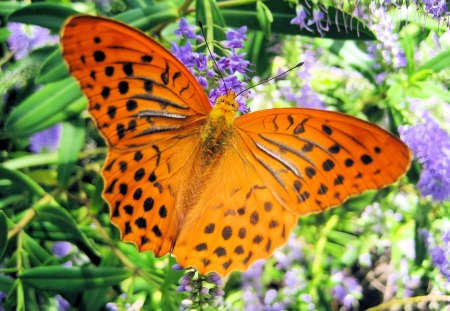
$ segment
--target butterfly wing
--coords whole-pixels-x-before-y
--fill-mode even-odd
[[[223,275],[237,269],[244,270],[255,260],[269,257],[274,249],[283,244],[296,222],[298,216],[321,211],[340,204],[350,197],[369,189],[378,189],[393,183],[404,174],[409,165],[411,158],[408,148],[399,140],[379,127],[353,117],[334,112],[296,108],[290,109],[273,109],[251,113],[237,118],[235,125],[236,131],[233,139],[211,176],[204,194],[184,225],[174,249],[174,253],[182,264],[194,266],[203,273],[215,271]]]
[[[300,215],[321,211],[340,204],[350,197],[370,189],[380,189],[398,180],[408,170],[411,160],[411,154],[406,145],[391,134],[375,125],[341,113],[310,109],[275,109],[248,114],[237,119],[236,124],[241,140],[239,145],[247,150],[246,154],[267,182],[284,203],[286,208]]]
[[[123,239],[134,243],[141,249],[153,250],[157,256],[169,252],[179,228],[179,211],[175,210],[176,193],[180,186],[186,163],[191,161],[192,154],[198,144],[200,128],[211,108],[207,96],[192,74],[171,53],[145,34],[124,24],[108,19],[89,16],[75,16],[66,22],[61,37],[63,54],[73,75],[79,82],[84,93],[89,98],[89,111],[109,147],[108,155],[102,174],[105,182],[104,197],[110,206],[112,222],[121,230]]]

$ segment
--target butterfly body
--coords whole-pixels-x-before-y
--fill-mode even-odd
[[[236,93],[230,92],[225,95],[218,98],[216,103],[209,114],[204,126],[203,127],[200,135],[202,143],[201,158],[203,163],[206,165],[212,161],[216,157],[221,155],[226,147],[229,145],[234,133],[234,124],[238,105],[234,98]]]
[[[299,216],[320,212],[341,204],[350,197],[371,189],[380,189],[398,180],[408,168],[411,158],[408,148],[394,136],[373,124],[336,112],[297,108],[275,109],[252,112],[235,118],[238,106],[232,91],[220,98],[212,108],[204,91],[190,71],[164,47],[143,33],[124,24],[109,19],[89,16],[74,16],[67,21],[61,35],[63,55],[89,101],[89,112],[108,146],[108,153],[102,172],[105,185],[103,196],[110,207],[111,222],[119,228],[123,240],[134,244],[142,251],[149,250],[159,257],[171,252],[183,267],[194,267],[202,273],[214,271],[224,276],[233,270],[244,270],[255,260],[269,257],[277,247],[285,243]]]

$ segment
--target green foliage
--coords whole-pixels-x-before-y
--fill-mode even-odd
[[[138,252],[134,246],[120,242],[119,230],[110,224],[108,207],[101,197],[103,182],[99,174],[106,155],[105,144],[85,112],[86,101],[77,82],[70,76],[58,46],[40,48],[18,60],[14,59],[6,42],[10,32],[3,25],[0,29],[1,58],[0,91],[3,101],[0,117],[0,144],[0,291],[9,295],[0,305],[9,310],[38,310],[41,305],[57,306],[56,295],[62,296],[74,309],[103,310],[108,302],[115,302],[121,309],[132,308],[147,310],[177,310],[187,295],[177,292],[178,281],[184,274],[170,267],[177,262],[171,257],[155,258],[151,252]],[[406,22],[401,16],[394,23],[407,63],[407,67],[397,68],[369,55],[366,41],[376,40],[376,36],[364,19],[353,16],[351,10],[322,1],[324,13],[330,17],[329,29],[321,34],[313,24],[310,30],[289,23],[296,16],[296,5],[291,1],[217,1],[211,0],[175,1],[127,0],[113,2],[109,8],[95,7],[92,1],[74,3],[53,1],[26,3],[11,1],[0,1],[0,20],[46,26],[57,35],[68,16],[82,13],[95,14],[99,12],[124,22],[168,43],[174,38],[172,31],[181,16],[203,22],[208,43],[225,40],[225,28],[247,26],[249,30],[245,50],[257,76],[265,78],[305,60],[314,52],[313,62],[323,64],[314,68],[307,82],[329,108],[382,124],[396,134],[400,125],[417,122],[417,118],[408,106],[412,98],[426,103],[435,99],[440,103],[429,110],[441,116],[450,102],[450,42],[437,53],[431,53],[433,36],[442,37],[445,29],[432,20]],[[313,306],[320,310],[338,309],[339,302],[331,295],[335,283],[330,277],[335,270],[351,271],[367,284],[358,298],[360,309],[376,306],[390,299],[401,306],[409,303],[398,302],[407,286],[399,281],[394,284],[399,293],[386,297],[371,285],[391,282],[386,275],[401,269],[406,261],[411,276],[419,276],[420,282],[413,295],[429,297],[431,289],[448,296],[443,278],[433,267],[421,231],[425,229],[433,233],[449,225],[450,207],[448,202],[440,204],[419,196],[413,185],[418,181],[421,167],[416,161],[410,171],[399,183],[385,190],[369,192],[348,201],[340,208],[300,219],[296,233],[303,246],[304,257],[292,266],[304,275],[305,285],[291,297],[295,310],[306,310],[310,307],[301,294],[311,295]],[[279,107],[294,106],[293,102],[276,96],[284,86],[297,93],[306,83],[293,73],[286,78],[257,88],[255,98],[248,101],[253,107],[270,108],[270,102]],[[32,135],[60,123],[64,124],[58,152],[31,153],[29,145]],[[223,308],[244,308],[242,280],[237,272],[227,278]],[[263,290],[283,287],[286,268],[277,269],[277,259],[268,260],[261,284]],[[64,256],[56,256],[53,248],[61,241],[70,242],[70,249]],[[361,216],[368,207],[376,205],[383,212],[378,218]],[[406,241],[412,241],[415,257],[409,257]],[[369,265],[361,261],[361,255],[368,255],[372,261]],[[387,268],[385,274],[372,276]],[[422,58],[415,59],[419,48]],[[443,305],[436,301],[435,310]],[[380,73],[386,77],[380,82]]]

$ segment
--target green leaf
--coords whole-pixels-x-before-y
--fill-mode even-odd
[[[49,127],[49,120],[55,122],[56,115],[59,120],[66,118],[73,110],[67,109],[73,104],[80,108],[83,102],[80,102],[82,95],[78,84],[73,78],[69,78],[49,84],[45,86],[25,99],[8,117],[6,121],[6,132],[11,136],[20,138],[25,137],[43,128],[43,124]]]
[[[0,1],[0,16],[4,18],[8,16],[14,12],[21,8],[25,5],[25,2],[7,1]]]
[[[450,49],[448,49],[441,52],[435,56],[419,67],[419,70],[430,70],[434,72],[438,72],[442,70],[450,67]]]
[[[256,75],[262,77],[266,76],[271,73],[272,65],[271,59],[274,55],[274,53],[269,51],[270,43],[265,34],[261,31],[253,31],[248,34],[247,39],[244,48],[247,55],[247,59],[254,65]]]
[[[130,10],[124,12],[114,16],[115,19],[119,20],[128,24],[132,26],[140,29],[145,32],[150,32],[154,28],[159,25],[163,23],[168,23],[174,20],[179,17],[178,8],[171,2],[167,2],[163,3],[158,3],[154,5],[147,7],[141,8],[137,8]]]
[[[48,266],[46,267],[38,267],[26,270],[22,273],[19,276],[23,283],[36,289],[63,292],[83,292],[92,289],[97,289],[103,287],[107,287],[118,284],[132,275],[132,271],[124,268],[97,267],[93,268],[79,268],[77,267],[69,268],[58,266]]]
[[[226,26],[224,18],[222,15],[222,11],[218,8],[216,1],[212,0],[197,0],[195,10],[196,8],[196,19],[200,21],[205,25],[206,37],[207,42],[212,44],[214,40],[220,41],[225,39],[225,35],[223,30]]]
[[[90,207],[91,212],[95,215],[99,214],[103,209],[103,207],[105,203],[102,197],[102,193],[104,185],[102,177],[99,175],[97,175],[94,181],[95,192],[94,192],[93,196],[90,201],[91,202]]]
[[[409,77],[413,75],[415,69],[415,65],[414,54],[415,54],[414,47],[414,42],[411,36],[406,32],[405,33],[401,42],[402,43],[402,47],[405,53],[405,56],[407,60],[407,72]]]
[[[322,37],[336,39],[367,40],[375,40],[375,36],[362,21],[355,17],[336,8],[330,7],[323,13],[329,17],[329,27],[328,31],[322,31],[323,35],[318,31],[316,25],[311,25],[311,31],[305,29],[300,29],[298,25],[289,24],[296,15],[295,7],[290,5],[287,1],[266,1],[265,4],[270,11],[273,17],[273,21],[271,29],[273,33],[310,36],[311,37]],[[256,3],[227,7],[231,5],[224,2],[220,7],[224,7],[221,11],[227,25],[231,27],[240,27],[244,23],[249,29],[256,30],[261,30],[257,16]],[[312,11],[307,11],[308,19],[312,19]]]
[[[3,274],[0,274],[0,291],[9,293],[13,287],[14,281],[13,279]]]
[[[49,3],[33,3],[16,11],[10,15],[8,21],[11,22],[16,22],[36,25],[47,28],[51,30],[55,33],[59,32],[66,19],[70,16],[78,13],[78,12],[68,7],[59,4]]]
[[[59,262],[45,249],[34,239],[25,233],[23,236],[23,243],[24,249],[27,251],[29,263],[34,266],[47,265],[51,264],[56,266]]]
[[[74,166],[78,159],[79,154],[84,142],[85,130],[83,119],[79,119],[72,123],[70,122],[63,122],[63,128],[58,151],[59,155],[58,166],[57,173],[58,171],[58,181],[61,187],[67,188],[70,182],[71,175],[74,170]]]
[[[256,15],[261,28],[267,38],[270,38],[271,32],[271,25],[273,22],[273,17],[271,12],[269,8],[261,1],[257,1],[256,5],[257,15]]]
[[[5,42],[8,38],[10,34],[9,30],[6,28],[0,28],[0,42]]]
[[[7,246],[8,238],[8,228],[6,216],[3,211],[0,210],[0,259],[2,259]]]
[[[40,206],[36,209],[38,217],[41,221],[47,221],[59,227],[59,229],[68,233],[72,235],[75,242],[79,242],[77,244],[88,256],[94,262],[99,262],[100,258],[98,253],[92,243],[80,229],[70,213],[63,208],[57,205],[48,205]]]
[[[57,163],[58,158],[56,153],[47,153],[45,154],[36,154],[24,155],[16,157],[6,161],[3,163],[4,167],[11,169],[18,169],[27,168],[35,166],[55,164]]]
[[[62,56],[59,46],[55,51],[46,58],[41,69],[37,78],[36,77],[36,82],[41,84],[53,82],[69,77],[69,71],[65,61]]]
[[[7,168],[0,164],[0,175],[2,179],[7,179],[12,181],[16,185],[20,185],[22,189],[28,191],[34,195],[41,197],[46,193],[43,188],[42,188],[35,182],[25,174],[17,170],[12,170]]]

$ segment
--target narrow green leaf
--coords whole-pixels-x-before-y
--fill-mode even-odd
[[[0,274],[0,291],[9,293],[10,292],[12,288],[15,280],[3,274]]]
[[[159,3],[147,7],[131,9],[119,14],[114,16],[115,19],[119,20],[128,24],[132,26],[140,29],[145,32],[151,31],[155,27],[163,23],[168,23],[174,20],[179,16],[177,7],[171,2]]]
[[[415,66],[414,53],[415,55],[414,48],[414,43],[412,38],[406,31],[401,41],[402,47],[405,53],[405,55],[407,62],[407,72],[409,77],[410,77],[414,74]]]
[[[196,8],[196,19],[200,21],[205,25],[206,37],[207,42],[211,43],[215,40],[221,41],[225,39],[225,35],[223,30],[226,26],[225,21],[222,15],[222,11],[218,7],[216,1],[212,0],[197,0],[195,10]]]
[[[28,255],[28,259],[31,265],[36,266],[54,264],[52,265],[56,265],[59,263],[53,255],[45,249],[33,238],[26,234],[23,234],[23,246],[26,251]]]
[[[42,67],[36,80],[37,82],[42,84],[46,83],[55,82],[63,79],[68,77],[69,73],[68,68],[62,56],[59,46],[53,53],[48,56],[44,62]]]
[[[42,2],[40,3],[33,3],[16,11],[8,17],[9,22],[16,22],[36,25],[47,28],[51,30],[55,33],[59,32],[66,19],[70,16],[78,13],[78,12],[68,7],[54,3]]]
[[[56,115],[64,117],[65,112],[61,115],[57,114],[66,110],[69,105],[83,97],[78,84],[73,78],[69,78],[46,85],[41,89],[28,97],[22,102],[18,106],[8,117],[6,121],[6,132],[11,136],[20,138],[25,137],[38,129],[42,129],[42,124],[47,123],[50,118],[54,118]],[[78,101],[76,105],[81,105]]]
[[[7,168],[2,165],[0,165],[0,175],[2,179],[6,179],[10,180],[17,185],[22,185],[23,189],[28,191],[34,195],[38,196],[42,196],[46,193],[44,189],[42,188],[30,178],[25,174],[17,170],[12,170]]]
[[[102,193],[104,185],[102,177],[99,175],[97,175],[94,181],[95,192],[94,192],[93,196],[90,201],[91,203],[90,208],[91,212],[95,215],[99,214],[103,209],[103,207],[105,203],[102,197]]]
[[[84,252],[90,257],[92,261],[97,262],[99,261],[99,255],[92,243],[81,230],[69,212],[68,212],[63,208],[59,206],[51,205],[45,205],[37,208],[38,218],[42,221],[46,221],[50,222],[56,226],[61,230],[72,235],[73,239]]]
[[[2,259],[5,251],[6,249],[8,238],[8,228],[6,216],[3,211],[0,210],[0,259]]]
[[[248,60],[254,65],[255,70],[255,74],[260,77],[264,77],[271,73],[272,65],[271,59],[274,55],[274,53],[269,51],[270,44],[269,41],[262,31],[254,31],[249,33],[248,34],[247,39],[244,48],[247,55]]]
[[[4,18],[8,16],[14,12],[21,8],[25,5],[25,2],[7,1],[0,1],[0,16]]]
[[[262,30],[267,38],[270,38],[271,32],[271,25],[273,22],[273,18],[272,14],[270,10],[262,1],[258,1],[256,4],[257,16],[257,18]]]
[[[39,154],[21,155],[6,161],[3,164],[3,166],[9,169],[18,169],[27,168],[35,166],[55,164],[57,163],[58,158],[56,153],[49,153],[45,154]]]
[[[434,72],[438,72],[442,70],[450,67],[450,49],[448,49],[441,52],[429,60],[419,67],[419,70],[426,70],[426,69],[430,70]]]
[[[297,25],[290,24],[290,22],[296,15],[295,7],[284,1],[268,1],[264,3],[271,12],[273,17],[273,21],[271,29],[273,33],[310,36],[311,37],[321,37],[337,39],[366,40],[374,40],[375,36],[362,21],[355,17],[336,8],[329,7],[324,14],[329,17],[329,22],[328,31],[322,30],[320,33],[315,25],[311,25],[311,31],[306,29],[302,29]],[[257,18],[256,3],[248,4],[230,7],[224,7],[221,11],[227,25],[231,27],[239,27],[245,24],[249,29],[256,30],[262,30]],[[312,12],[308,11],[308,18],[312,19]]]
[[[133,274],[131,270],[120,268],[99,267],[91,268],[79,268],[77,267],[69,268],[58,266],[48,266],[46,267],[38,267],[26,270],[18,276],[21,280],[27,285],[37,289],[62,292],[83,292],[87,290],[115,285],[130,277]]]
[[[74,169],[74,166],[78,159],[79,154],[84,142],[85,130],[83,119],[79,119],[73,122],[64,122],[63,127],[62,134],[58,151],[59,155],[58,172],[58,181],[61,187],[66,188],[69,184],[71,175]]]
[[[9,30],[6,28],[0,28],[0,42],[5,42],[9,36],[10,34]]]

